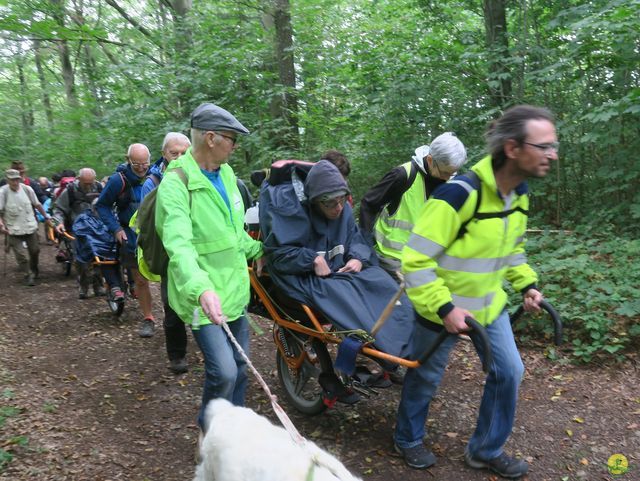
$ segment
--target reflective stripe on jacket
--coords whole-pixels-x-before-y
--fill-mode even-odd
[[[402,250],[409,238],[410,234],[427,198],[424,182],[421,175],[417,175],[408,190],[403,194],[396,212],[390,215],[386,208],[382,210],[375,224],[374,233],[376,243],[375,248],[379,256],[386,258],[389,265],[399,269]],[[402,165],[406,171],[408,179],[410,177],[411,167],[411,161]]]
[[[497,317],[506,304],[507,296],[502,286],[503,280],[509,281],[517,291],[537,282],[537,276],[526,262],[524,238],[528,216],[518,210],[503,218],[475,219],[468,223],[464,235],[458,238],[461,225],[473,216],[478,198],[478,192],[462,179],[456,178],[438,188],[429,199],[402,253],[402,267],[409,297],[420,315],[433,322],[442,324],[438,311],[449,303],[470,311],[481,324],[488,325]],[[527,184],[522,182],[509,196],[503,198],[498,192],[490,157],[486,157],[473,167],[481,182],[482,193],[478,213],[506,211],[518,207],[526,211],[528,207]]]
[[[156,227],[170,259],[168,267],[168,296],[170,305],[185,323],[191,324],[194,316],[194,310],[198,309],[199,325],[210,323],[199,306],[199,297],[206,290],[213,290],[220,298],[223,313],[231,321],[240,317],[249,301],[249,283],[247,260],[262,256],[262,244],[252,239],[244,230],[244,208],[241,196],[236,185],[236,178],[231,167],[227,163],[221,166],[220,175],[230,202],[230,209],[208,179],[204,176],[189,149],[184,155],[170,163],[158,188],[156,211]],[[179,176],[171,171],[180,166],[186,173],[188,184],[186,188]],[[187,188],[191,193],[191,200]]]

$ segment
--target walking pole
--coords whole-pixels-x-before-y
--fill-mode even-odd
[[[3,258],[3,278],[6,277],[7,265],[7,257],[9,249],[8,240],[8,236],[5,232],[4,237],[4,244],[3,253],[4,251]]]

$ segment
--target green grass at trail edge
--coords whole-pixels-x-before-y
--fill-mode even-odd
[[[546,299],[556,308],[563,320],[565,345],[561,349],[569,352],[575,361],[587,363],[595,358],[607,358],[622,361],[632,345],[640,342],[640,300],[638,294],[640,286],[640,240],[619,238],[612,234],[594,236],[587,232],[577,231],[571,234],[546,232],[528,235],[527,252],[530,265],[536,270],[540,278],[539,284]],[[543,334],[551,343],[553,327],[547,316],[527,316],[515,324],[518,339],[525,341],[535,334]],[[512,294],[512,307],[520,301],[520,295]],[[552,358],[557,354],[556,349],[550,349],[549,354]]]

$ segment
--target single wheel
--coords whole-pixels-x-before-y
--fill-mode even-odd
[[[323,392],[318,380],[321,371],[318,360],[312,361],[304,350],[303,342],[283,329],[289,353],[295,360],[302,354],[305,358],[298,369],[290,367],[278,348],[276,352],[276,361],[278,377],[288,399],[297,410],[304,414],[313,415],[323,412],[327,407],[323,401]]]

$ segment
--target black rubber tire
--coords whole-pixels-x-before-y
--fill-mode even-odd
[[[276,361],[278,376],[282,387],[288,400],[296,410],[304,414],[311,415],[316,415],[324,411],[327,407],[323,401],[323,392],[318,380],[320,369],[319,363],[312,363],[306,355],[302,366],[297,371],[290,369],[280,351],[276,349]],[[291,335],[287,335],[288,346],[290,353],[297,357],[303,348],[300,342],[292,337]]]

